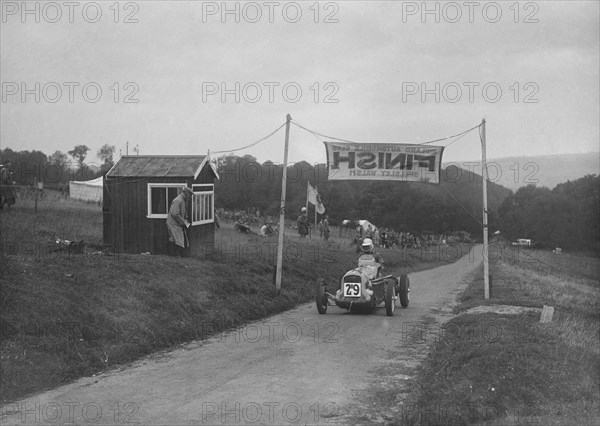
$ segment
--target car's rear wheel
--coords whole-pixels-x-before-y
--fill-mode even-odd
[[[328,305],[328,300],[325,291],[325,284],[323,279],[319,278],[316,282],[315,287],[315,298],[317,309],[320,314],[326,314]]]
[[[386,284],[385,299],[386,316],[393,316],[395,305],[394,301],[395,302],[394,298],[395,294],[394,284],[390,281]]]
[[[408,307],[410,298],[410,283],[408,275],[404,274],[400,276],[399,290],[399,294],[400,302],[401,306],[405,308]]]

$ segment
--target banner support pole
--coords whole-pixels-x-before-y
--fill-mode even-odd
[[[286,125],[285,138],[284,155],[281,196],[280,211],[279,225],[278,248],[277,255],[276,278],[276,291],[278,295],[281,289],[282,271],[283,248],[284,238],[285,216],[285,206],[286,192],[287,174],[288,152],[291,115],[288,113],[286,117]]]
[[[483,203],[483,252],[484,274],[484,297],[486,300],[490,298],[489,285],[489,249],[488,238],[489,234],[488,229],[488,216],[487,193],[487,188],[488,174],[486,158],[486,120],[483,118],[481,125],[482,162],[482,171]]]
[[[317,227],[317,205],[314,206],[315,210],[315,213],[314,218],[315,216],[314,223],[314,228],[316,231]],[[316,185],[315,188],[317,192],[317,201],[318,199],[318,188]]]

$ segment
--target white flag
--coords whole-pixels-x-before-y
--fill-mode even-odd
[[[316,188],[312,187],[313,186],[309,184],[311,183],[307,183],[307,198],[308,202],[314,205],[316,209],[319,214],[323,214],[325,212],[325,208],[322,202],[321,197]]]

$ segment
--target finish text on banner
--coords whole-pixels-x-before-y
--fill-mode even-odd
[[[439,184],[441,164],[444,147],[440,146],[428,146],[412,144],[347,143],[330,142],[324,142],[327,151],[328,175],[329,180],[391,180],[411,182],[422,182]]]

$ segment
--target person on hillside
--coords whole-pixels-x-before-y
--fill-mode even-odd
[[[374,244],[376,247],[380,247],[380,233],[378,228],[375,228],[373,235],[373,240]]]
[[[301,213],[298,218],[297,221],[298,232],[301,238],[305,238],[308,233],[309,227],[310,226],[308,220],[307,212],[307,208],[302,206]]]
[[[9,210],[16,201],[16,192],[13,186],[14,185],[12,172],[11,169],[12,161],[7,161],[4,165],[0,165],[0,209],[1,211],[6,203]]]
[[[268,237],[272,235],[273,235],[273,229],[270,222],[266,221],[260,229],[260,235],[263,237]]]
[[[363,230],[362,226],[358,225],[356,228],[356,233],[353,241],[356,246],[356,253],[360,253],[361,251],[361,246],[363,239]]]
[[[181,193],[172,201],[166,222],[167,228],[168,228],[169,244],[168,250],[170,255],[182,256],[183,258],[186,255],[185,250],[190,245],[185,231],[190,227],[190,223],[188,220],[187,206],[192,198],[193,194],[192,190],[188,187],[184,186]]]
[[[328,215],[325,215],[324,219],[322,221],[322,234],[326,241],[329,239],[330,233],[328,218]]]

